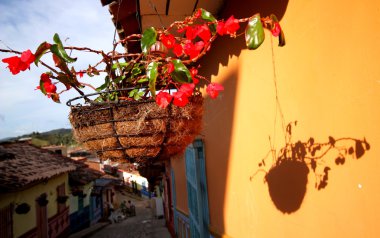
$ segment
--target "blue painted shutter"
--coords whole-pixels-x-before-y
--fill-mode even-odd
[[[190,232],[192,238],[209,237],[208,227],[209,223],[208,201],[207,190],[207,185],[205,169],[205,165],[203,147],[203,143],[200,141],[195,141],[194,146],[190,145],[187,147],[185,156],[186,162],[186,173],[187,183],[188,199],[188,203],[190,214]]]
[[[202,216],[202,220],[201,220],[203,228],[202,237],[209,237],[209,233],[208,229],[209,225],[209,217],[208,196],[207,186],[206,171],[203,141],[197,140],[194,143],[197,153],[198,174],[199,182],[199,191],[198,191],[200,198],[201,202]]]

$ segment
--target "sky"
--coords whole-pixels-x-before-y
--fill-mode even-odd
[[[45,41],[53,43],[53,34],[58,33],[65,46],[74,46],[87,47],[98,50],[111,51],[114,34],[114,27],[107,7],[103,7],[99,0],[56,0],[52,1],[46,0],[0,0],[0,48],[4,50],[8,47],[17,51],[24,51],[29,49],[34,53],[39,44]],[[38,86],[41,73],[46,72],[46,68],[32,64],[30,69],[13,76],[9,71],[6,64],[0,61],[0,139],[10,137],[18,136],[34,132],[42,132],[60,128],[71,128],[68,118],[70,108],[66,105],[66,101],[79,95],[73,90],[61,94],[61,104],[54,103],[39,91],[34,89]],[[97,63],[101,59],[94,54],[73,52],[71,56],[79,57],[74,66],[77,70],[84,69],[90,64]],[[80,81],[97,86],[101,85],[104,76],[90,78],[85,75]],[[0,60],[14,55],[0,52]],[[45,56],[41,59],[49,63],[51,57]],[[58,87],[58,91],[63,88]],[[94,91],[85,91],[89,93]]]

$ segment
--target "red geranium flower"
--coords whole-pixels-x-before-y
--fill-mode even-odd
[[[167,71],[169,74],[175,70],[175,67],[173,63],[171,62],[170,61],[167,65]]]
[[[232,16],[225,22],[221,22],[223,21],[218,22],[217,29],[218,34],[221,35],[228,34],[232,35],[236,33],[236,31],[240,28],[239,21]]]
[[[196,58],[200,53],[204,46],[204,42],[203,41],[199,41],[194,44],[190,41],[186,41],[188,42],[184,45],[184,50],[185,54],[189,55],[190,59]]]
[[[186,106],[188,102],[189,102],[188,97],[185,93],[181,91],[178,91],[174,93],[173,96],[174,97],[173,104],[177,106],[182,107]]]
[[[201,9],[198,9],[196,13],[194,15],[195,18],[199,18],[200,17],[202,13]]]
[[[205,24],[203,25],[198,27],[197,30],[196,35],[200,37],[204,42],[208,42],[209,41],[211,37],[211,33],[209,27]]]
[[[195,39],[195,38],[197,35],[197,29],[196,29],[192,27],[188,26],[187,28],[186,26],[186,38],[187,40],[191,40]]]
[[[57,89],[55,85],[51,83],[44,83],[45,90],[47,94],[57,93],[56,92]]]
[[[211,83],[207,86],[206,91],[210,96],[213,100],[214,99],[218,96],[219,92],[219,91],[223,91],[224,89],[225,88],[221,85],[217,83]]]
[[[196,77],[196,76],[198,73],[198,72],[197,68],[193,67],[190,69],[190,73],[192,77],[192,79],[194,84],[198,84],[199,82],[199,81]]]
[[[170,35],[161,34],[160,39],[165,46],[169,49],[174,47],[175,43],[175,37],[173,35],[169,34]]]
[[[173,50],[173,51],[177,57],[179,57],[183,54],[183,50],[182,45],[178,44],[175,44]]]
[[[272,35],[276,37],[278,37],[280,35],[281,31],[281,27],[279,23],[277,22],[275,22],[273,28],[271,30]]]
[[[45,83],[47,82],[51,83],[50,76],[48,74],[44,73],[42,73],[40,77],[40,80]]]
[[[156,97],[156,102],[158,105],[160,107],[164,109],[169,105],[172,100],[173,97],[169,93],[161,91],[161,92],[158,93]]]
[[[8,67],[11,73],[15,75],[19,73],[20,71],[24,71],[30,67],[30,64],[34,62],[35,58],[35,57],[31,52],[30,50],[26,50],[28,51],[24,51],[21,55],[21,57],[15,56],[7,58],[2,59],[2,63],[3,62],[8,64]]]
[[[192,94],[194,90],[195,86],[195,84],[193,83],[184,83],[186,84],[182,84],[179,90],[180,91],[184,93],[187,97],[190,97]]]

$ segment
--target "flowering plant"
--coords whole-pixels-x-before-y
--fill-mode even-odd
[[[245,29],[245,41],[248,49],[257,49],[265,39],[264,29],[270,30],[273,36],[279,37],[279,46],[285,45],[285,39],[277,18],[273,15],[263,18],[258,14],[242,19],[236,19],[232,16],[227,20],[217,20],[207,10],[199,9],[183,21],[177,21],[173,23],[166,29],[147,28],[142,34],[134,34],[114,43],[114,50],[108,53],[99,50],[95,50],[85,47],[64,46],[58,34],[53,36],[54,43],[42,42],[34,53],[29,50],[22,52],[0,49],[0,51],[21,54],[1,60],[6,64],[13,75],[30,68],[33,61],[36,66],[40,64],[49,70],[41,75],[38,89],[44,94],[55,102],[59,102],[60,94],[71,89],[75,90],[88,101],[81,89],[85,87],[90,87],[99,92],[99,96],[94,100],[100,102],[107,101],[148,99],[153,98],[161,108],[165,108],[171,103],[177,106],[184,107],[189,101],[189,96],[199,94],[201,85],[206,85],[206,91],[211,98],[216,98],[223,89],[222,85],[210,81],[206,78],[198,74],[199,65],[197,61],[209,50],[213,41],[219,36],[228,35],[235,38],[239,36],[238,32],[241,23],[248,23]],[[70,56],[65,50],[90,52],[98,55],[102,58],[97,64],[91,65],[86,69],[78,70],[68,65],[78,59]],[[85,73],[92,77],[105,72],[104,84],[97,88],[78,80]],[[120,53],[115,50],[118,45],[124,45],[134,41],[141,41],[141,53]],[[49,65],[41,60],[43,56],[49,54],[53,56],[54,66]],[[59,92],[57,87],[60,83],[66,87]],[[201,79],[204,84],[199,84]]]

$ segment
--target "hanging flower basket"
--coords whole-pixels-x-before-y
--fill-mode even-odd
[[[89,149],[97,153],[97,155],[103,159],[122,160],[127,159],[131,162],[141,162],[150,158],[166,159],[179,153],[183,152],[187,145],[192,142],[201,130],[203,110],[203,99],[202,95],[198,94],[189,98],[189,103],[183,107],[179,107],[172,104],[165,108],[159,107],[154,100],[149,99],[136,101],[122,101],[106,103],[96,103],[86,106],[77,105],[71,106],[70,121],[72,125],[75,138]]]
[[[30,206],[28,203],[24,203],[17,205],[15,209],[15,212],[18,214],[27,214],[30,210],[31,207]]]
[[[144,161],[149,158],[167,159],[171,156],[181,153],[201,130],[203,99],[200,91],[204,91],[214,100],[224,88],[220,83],[213,82],[197,73],[200,65],[196,62],[209,51],[214,40],[219,36],[229,36],[234,38],[244,34],[247,48],[251,50],[257,49],[265,39],[264,29],[271,31],[272,35],[279,38],[279,46],[285,46],[285,38],[275,14],[263,18],[258,14],[242,19],[236,19],[232,16],[227,20],[217,20],[210,12],[200,8],[182,21],[177,21],[162,29],[148,28],[141,34],[130,35],[119,41],[114,40],[113,51],[107,53],[85,47],[65,46],[57,33],[53,38],[54,43],[42,42],[34,54],[29,50],[22,52],[2,48],[0,51],[21,54],[21,57],[15,56],[3,59],[12,73],[16,74],[29,68],[32,63],[43,65],[50,71],[41,74],[38,90],[55,102],[60,102],[60,95],[71,89],[76,90],[81,96],[67,102],[71,108],[70,121],[73,127],[75,138],[89,149],[96,152],[101,158],[118,160],[127,158],[131,161]],[[77,70],[72,65],[78,60],[65,50],[88,52],[100,56],[101,60],[85,69]],[[116,47],[140,41],[141,53],[118,53]],[[89,84],[80,81],[84,74],[91,76],[105,75],[102,85],[96,88]],[[96,91],[97,98],[91,100],[81,91],[85,86]],[[54,66],[49,65],[40,59],[46,55],[53,55]],[[72,105],[71,102],[81,98],[86,102],[82,105]],[[239,33],[240,25],[246,23],[244,31]],[[56,87],[61,85],[61,91]]]

